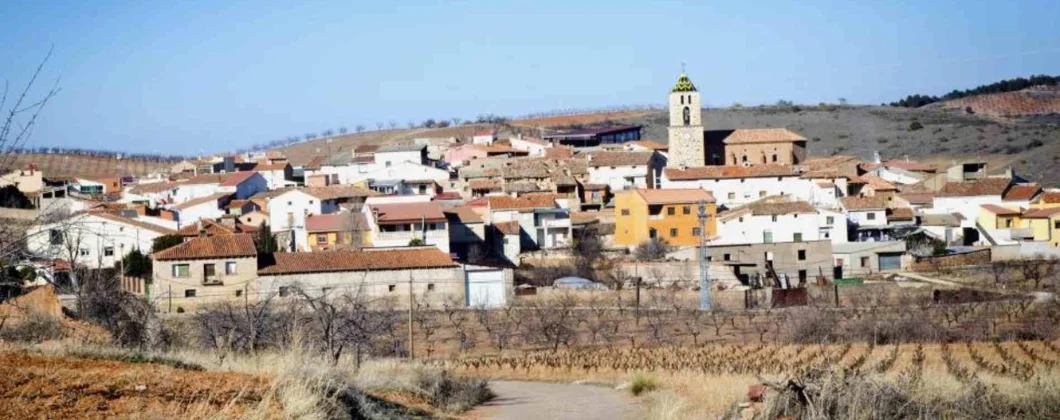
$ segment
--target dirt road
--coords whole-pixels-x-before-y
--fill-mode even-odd
[[[490,381],[490,387],[496,396],[494,400],[470,412],[468,417],[474,419],[522,420],[542,419],[613,420],[639,419],[644,417],[643,408],[626,392],[600,386],[530,382],[504,381]]]

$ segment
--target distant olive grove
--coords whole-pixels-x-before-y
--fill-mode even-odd
[[[1010,92],[1021,90],[1029,87],[1046,85],[1051,86],[1057,85],[1060,81],[1060,76],[1035,75],[1028,78],[1019,78],[1004,80],[994,83],[965,90],[955,90],[940,97],[928,95],[918,94],[910,95],[903,99],[889,104],[890,106],[901,107],[914,108],[930,104],[936,102],[961,98],[971,96],[986,94]]]

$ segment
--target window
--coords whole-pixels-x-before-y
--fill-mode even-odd
[[[690,206],[684,206],[683,209],[683,213],[684,215],[688,215],[691,214],[691,210]]]
[[[670,231],[670,237],[677,237],[678,235],[678,229],[676,228],[671,228]]]
[[[772,243],[773,241],[773,234],[772,232],[767,230],[763,232],[763,243]]]
[[[435,284],[431,283],[427,285],[427,291],[430,292],[434,291],[435,289]]]
[[[281,297],[286,297],[290,294],[290,290],[289,287],[283,286],[282,286],[278,288],[278,296]]]
[[[321,293],[325,295],[329,292],[330,292],[331,288],[329,287],[324,287],[321,289]]]
[[[385,167],[389,168],[390,166],[391,168],[391,163],[390,161],[386,161],[385,163]]]
[[[762,189],[759,193],[759,197],[766,197],[767,193],[767,191],[763,190]]]
[[[172,277],[179,278],[185,278],[189,277],[189,264],[174,264],[172,267]]]
[[[868,212],[866,216],[866,219],[869,220],[875,220],[876,215],[875,212]]]
[[[806,251],[801,249],[797,251],[797,259],[800,261],[805,261],[806,259]]]
[[[776,215],[772,215],[771,217],[771,221],[775,223],[778,222],[778,216]]]
[[[845,261],[841,258],[837,258],[835,264],[835,265],[840,267],[843,266],[844,262]]]
[[[61,230],[53,229],[49,231],[49,243],[52,245],[61,245],[63,242],[63,233]]]
[[[396,289],[396,285],[388,285],[388,292],[394,292]]]
[[[723,260],[726,261],[730,261],[731,259],[731,254],[725,253],[727,254],[723,254]]]
[[[826,219],[825,223],[828,225],[833,225],[834,223],[834,216],[827,216]]]
[[[203,264],[203,268],[204,278],[211,278],[216,277],[215,264],[210,263],[212,264]]]
[[[107,246],[105,247],[104,248],[104,256],[113,256],[114,254],[114,247],[112,246]]]
[[[807,280],[807,270],[803,269],[802,270],[798,270],[798,276],[800,285],[804,284]]]
[[[242,297],[243,295],[243,291],[242,289],[239,289],[235,290],[235,296],[238,297]]]
[[[328,235],[326,234],[317,234],[316,237],[316,241],[318,245],[326,245],[328,242]]]
[[[667,215],[672,216],[676,214],[676,208],[674,207],[668,207],[667,210]]]
[[[228,275],[233,275],[237,274],[237,267],[236,262],[232,261],[229,261],[225,263],[225,274]]]
[[[861,257],[860,260],[860,267],[867,268],[865,267],[869,267],[869,264],[870,258],[866,256],[867,257]]]
[[[796,242],[802,242],[803,238],[803,237],[802,233],[794,233],[793,237],[793,241]]]
[[[729,192],[727,196],[727,197],[729,200],[733,200],[737,197],[736,196],[735,192]]]
[[[692,228],[692,235],[696,237],[698,237],[701,235],[701,231],[699,227],[696,227]]]
[[[187,298],[195,298],[197,294],[197,293],[196,289],[185,289],[184,293],[184,297]]]
[[[87,248],[80,248],[79,251],[79,255],[82,256],[86,256],[90,255],[90,250]]]
[[[629,209],[622,209],[621,211],[621,215],[624,216],[629,216],[630,214],[630,213]]]
[[[778,161],[778,157],[777,154],[773,154],[772,157],[772,162],[776,162]]]
[[[1054,221],[1054,229],[1060,229],[1060,220],[1056,220],[1058,221]]]

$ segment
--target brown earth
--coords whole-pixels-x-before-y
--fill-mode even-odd
[[[970,110],[975,114],[1006,118],[1036,116],[1054,114],[1060,114],[1060,86],[1041,86],[1012,92],[978,95],[970,97],[949,100],[941,102],[936,106],[947,109]]]
[[[511,121],[510,125],[514,126],[539,128],[558,127],[574,125],[595,124],[621,119],[638,117],[657,111],[647,110],[631,110],[627,111],[601,112],[544,117],[515,120]]]
[[[161,170],[167,171],[176,162],[171,162],[136,159],[118,159],[114,157],[59,154],[19,154],[15,155],[0,155],[0,161],[5,167],[22,168],[34,163],[47,177],[100,176],[121,176],[128,175],[137,176],[149,174]]]
[[[184,370],[156,364],[140,364],[10,352],[0,354],[0,418],[11,419],[30,418],[95,419],[129,418],[238,418],[260,409],[263,417],[280,417],[280,407],[274,403],[261,404],[270,387],[268,379],[244,374]]]

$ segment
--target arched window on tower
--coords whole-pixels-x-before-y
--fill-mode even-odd
[[[689,107],[685,106],[683,110],[683,121],[686,126],[690,125],[691,118],[690,111]]]
[[[684,105],[685,103],[685,97],[686,96],[682,95],[680,97],[681,104]]]
[[[778,158],[778,156],[775,152],[773,155],[772,153],[772,162],[777,162]]]

